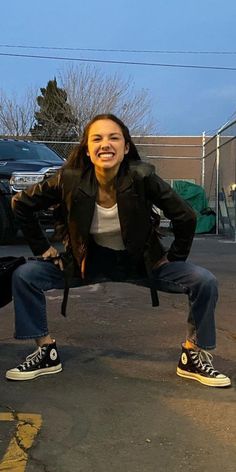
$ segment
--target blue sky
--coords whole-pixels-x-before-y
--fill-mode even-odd
[[[117,1],[105,0],[95,1],[65,0],[41,0],[40,2],[9,0],[1,3],[1,17],[0,44],[63,47],[150,50],[221,51],[236,51],[236,4],[235,0],[158,0],[121,0]],[[132,77],[137,90],[143,88],[148,89],[152,102],[152,111],[156,124],[158,134],[181,135],[193,135],[215,130],[228,120],[236,110],[236,71],[188,69],[130,65],[100,64],[99,68],[107,74],[118,72],[122,78]],[[93,59],[99,59],[176,64],[188,64],[236,67],[236,55],[167,54],[102,52],[79,52],[11,49],[0,47],[0,53],[22,53],[52,55]],[[43,60],[0,56],[0,88],[8,93],[16,92],[20,95],[30,86],[43,87],[67,65],[66,61]]]

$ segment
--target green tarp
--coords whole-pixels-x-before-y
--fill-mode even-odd
[[[186,181],[180,180],[176,180],[173,184],[173,189],[193,208],[197,216],[197,225],[195,233],[205,233],[214,232],[216,220],[214,211],[208,207],[208,202],[204,188],[199,185]]]

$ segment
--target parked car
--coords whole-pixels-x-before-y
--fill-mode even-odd
[[[34,184],[42,181],[57,172],[64,163],[64,159],[44,144],[28,141],[9,139],[0,139],[0,244],[9,243],[16,235],[18,230],[11,208],[11,198],[15,193],[25,189]],[[40,220],[44,228],[52,226],[52,210],[50,209],[47,211],[40,212]]]

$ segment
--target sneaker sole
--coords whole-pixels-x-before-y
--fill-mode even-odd
[[[39,371],[25,372],[15,372],[7,371],[6,374],[6,378],[9,380],[16,380],[18,381],[31,380],[43,375],[47,375],[54,374],[58,373],[62,371],[62,364],[56,365],[58,366],[48,368],[40,369]]]
[[[205,377],[204,377],[199,374],[195,374],[191,372],[184,371],[178,367],[176,372],[178,376],[180,376],[184,378],[195,380],[199,382],[204,385],[212,387],[227,387],[231,386],[231,381],[229,378],[221,379],[212,379]]]

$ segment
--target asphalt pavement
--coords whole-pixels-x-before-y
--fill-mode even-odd
[[[216,314],[218,347],[215,351],[214,365],[232,377],[232,388],[217,389],[204,386],[195,381],[182,379],[175,372],[185,334],[188,305],[186,296],[160,293],[160,308],[151,307],[149,290],[131,285],[110,283],[71,290],[68,305],[68,316],[65,320],[60,314],[62,291],[51,291],[47,293],[48,315],[51,334],[56,338],[64,368],[60,374],[41,377],[33,381],[21,382],[7,381],[4,376],[7,369],[15,366],[35,349],[31,341],[20,342],[13,339],[13,324],[14,316],[12,303],[1,310],[0,341],[0,470],[35,472],[197,472],[236,472],[236,324],[235,309],[236,243],[224,241],[213,236],[195,238],[190,260],[211,270],[219,280],[220,296]],[[31,255],[30,250],[20,239],[16,245],[0,246],[0,255]]]

